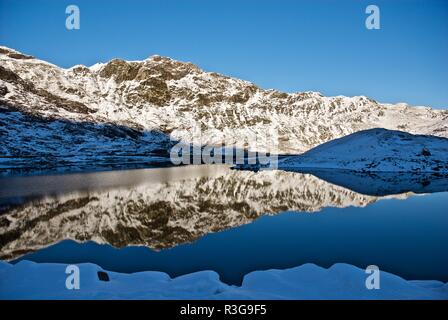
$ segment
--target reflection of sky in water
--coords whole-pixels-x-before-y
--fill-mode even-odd
[[[173,276],[211,268],[221,274],[222,281],[238,283],[244,274],[253,270],[290,267],[310,262],[326,267],[337,262],[350,263],[363,268],[372,264],[378,265],[380,269],[394,273],[408,279],[436,279],[448,282],[448,256],[446,248],[448,242],[446,206],[448,202],[448,192],[429,195],[412,197],[406,200],[384,200],[365,207],[329,208],[324,209],[318,214],[283,213],[275,216],[265,216],[250,224],[220,232],[209,234],[194,242],[158,252],[142,247],[130,247],[119,250],[105,245],[97,245],[93,243],[79,244],[66,241],[25,257],[38,262],[61,262],[68,263],[93,262],[108,270],[124,272],[132,272],[146,270],[158,270],[167,272]]]

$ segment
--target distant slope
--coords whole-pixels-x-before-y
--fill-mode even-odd
[[[314,168],[318,169],[327,168],[360,171],[385,171],[428,172],[448,172],[448,139],[438,137],[422,135],[415,135],[404,132],[376,128],[357,132],[349,135],[323,144],[299,156],[292,156],[278,162],[281,169],[296,168],[310,169]]]

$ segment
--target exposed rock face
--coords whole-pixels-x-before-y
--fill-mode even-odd
[[[4,47],[0,47],[0,103],[4,111],[0,115],[2,122],[2,134],[1,155],[15,157],[25,153],[42,157],[56,149],[63,151],[69,149],[51,137],[58,134],[54,121],[67,120],[80,125],[81,132],[84,125],[108,124],[141,132],[147,138],[135,143],[146,150],[166,148],[167,137],[160,140],[160,134],[153,137],[152,133],[171,134],[173,138],[191,142],[193,138],[193,128],[199,128],[203,131],[201,143],[234,145],[238,147],[247,146],[247,136],[257,136],[257,145],[248,143],[251,149],[276,151],[280,153],[300,153],[327,141],[365,129],[380,127],[415,133],[448,137],[448,111],[413,107],[404,104],[392,105],[379,103],[366,97],[325,97],[315,91],[289,94],[271,90],[264,90],[249,82],[203,71],[191,63],[185,63],[158,56],[153,56],[143,61],[131,62],[115,59],[105,64],[98,64],[91,67],[80,66],[64,69]],[[29,131],[16,129],[25,114],[48,122],[41,129],[46,131],[46,145],[34,143]],[[278,133],[278,145],[273,149],[265,134],[274,128]],[[90,143],[100,145],[102,140],[80,139],[78,154]],[[124,152],[130,146],[134,147],[133,139],[124,138],[119,148]],[[26,146],[20,142],[25,139],[32,139]],[[11,158],[8,165],[13,165]]]

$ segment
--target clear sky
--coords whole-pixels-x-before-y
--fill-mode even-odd
[[[273,88],[288,92],[313,90],[328,95],[366,95],[382,102],[402,102],[448,109],[448,1],[444,0],[333,0],[291,1],[285,0],[150,0],[145,1],[119,0],[0,0],[0,43],[64,67],[80,64],[90,65],[117,57],[130,60],[140,60],[156,53],[184,61],[191,61],[206,70],[217,72],[251,81],[264,88]],[[381,30],[365,29],[365,9],[370,3],[380,7]],[[78,5],[81,13],[81,30],[67,30],[65,7],[70,4]]]

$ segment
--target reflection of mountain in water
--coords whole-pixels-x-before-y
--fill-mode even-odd
[[[142,245],[158,249],[171,247],[197,239],[206,234],[249,223],[263,214],[275,214],[283,211],[292,210],[314,212],[326,207],[365,206],[377,200],[377,197],[364,195],[352,191],[326,182],[308,174],[280,171],[264,171],[256,173],[248,171],[234,171],[218,165],[220,169],[206,175],[181,175],[182,179],[152,179],[151,182],[139,180],[137,185],[130,186],[126,173],[114,172],[114,181],[124,182],[125,187],[113,186],[99,191],[67,192],[63,195],[45,196],[8,209],[0,217],[0,242],[2,259],[11,259],[60,241],[66,239],[82,241],[92,240],[101,243],[108,243],[116,247],[123,247],[129,245]],[[139,176],[139,169],[130,173],[135,176]],[[171,169],[189,171],[190,167]],[[107,176],[103,176],[100,181],[107,181]],[[144,176],[144,171],[140,171],[140,175]]]

